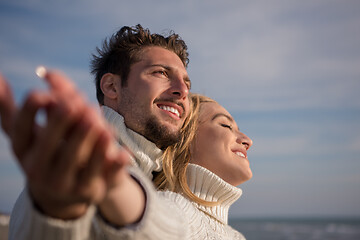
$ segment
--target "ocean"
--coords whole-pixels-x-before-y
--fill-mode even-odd
[[[360,240],[360,219],[327,219],[317,218],[307,219],[303,218],[295,219],[274,219],[268,218],[266,219],[229,219],[229,224],[234,228],[241,232],[245,236],[247,240]]]

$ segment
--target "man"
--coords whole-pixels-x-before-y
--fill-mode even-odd
[[[95,112],[83,99],[67,79],[59,73],[48,71],[44,75],[51,88],[49,93],[36,92],[30,95],[21,109],[17,110],[11,96],[11,91],[3,91],[0,95],[0,106],[3,129],[10,135],[14,151],[27,178],[27,190],[22,193],[14,208],[10,225],[10,239],[50,239],[54,237],[69,239],[83,239],[100,238],[102,233],[108,236],[117,236],[111,225],[123,225],[140,222],[144,216],[151,215],[151,211],[143,208],[125,209],[124,216],[114,219],[111,213],[111,208],[103,207],[97,210],[101,213],[94,219],[95,211],[94,204],[104,201],[109,194],[118,194],[123,201],[135,201],[140,198],[150,198],[146,194],[146,184],[139,185],[142,179],[136,178],[136,170],[131,170],[133,176],[129,178],[124,169],[127,158],[123,151],[114,148],[110,140],[110,134],[107,126]],[[186,44],[175,33],[167,37],[151,33],[138,24],[135,28],[124,27],[107,41],[92,62],[93,72],[96,76],[97,98],[102,107],[105,117],[113,127],[119,144],[126,146],[134,156],[131,161],[140,168],[150,178],[153,171],[161,170],[161,150],[178,140],[181,128],[189,111],[188,94],[190,83],[186,70],[188,59]],[[36,126],[35,116],[38,109],[46,109],[47,123],[44,127]],[[126,187],[117,188],[118,185],[125,186],[138,186],[136,191],[128,192]],[[90,222],[94,220],[98,225],[98,229]],[[0,79],[4,87],[7,83]]]

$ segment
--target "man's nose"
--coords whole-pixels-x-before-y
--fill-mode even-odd
[[[189,92],[189,90],[188,86],[185,82],[185,80],[181,77],[175,77],[172,81],[171,90],[170,90],[172,95],[174,95],[178,98],[181,99],[186,98]]]

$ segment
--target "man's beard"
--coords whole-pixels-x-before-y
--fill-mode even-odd
[[[176,132],[170,132],[168,128],[161,124],[153,117],[147,119],[145,126],[144,132],[144,136],[149,140],[155,143],[157,147],[158,147],[163,150],[169,146],[174,144],[180,141],[180,130]]]

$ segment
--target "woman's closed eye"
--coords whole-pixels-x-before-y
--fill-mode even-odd
[[[221,124],[222,127],[229,128],[231,131],[233,129],[231,125],[225,124]]]

